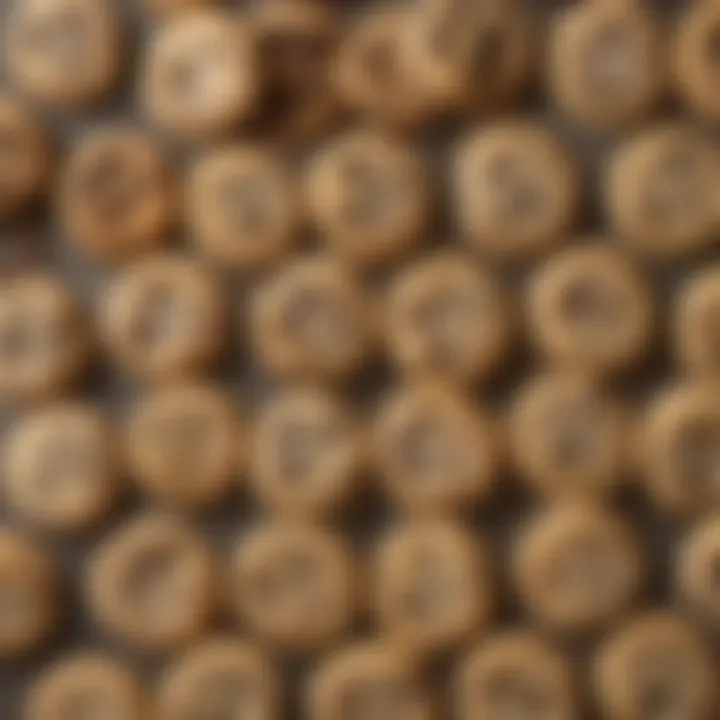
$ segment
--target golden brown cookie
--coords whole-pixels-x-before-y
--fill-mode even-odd
[[[381,640],[356,642],[328,656],[311,676],[307,691],[307,705],[308,717],[314,720],[432,720],[431,703],[413,662],[393,645]]]
[[[527,5],[521,0],[492,0],[481,2],[467,2],[463,0],[439,0],[426,3],[414,14],[407,43],[409,60],[414,71],[437,104],[447,110],[485,114],[505,110],[516,103],[528,87],[537,67],[538,34]]]
[[[196,8],[178,14],[156,30],[147,47],[141,80],[143,103],[151,119],[159,126],[173,134],[188,139],[212,139],[228,134],[256,109],[259,78],[255,39],[249,26],[228,11],[208,8]]]
[[[652,611],[631,621],[613,634],[602,644],[596,658],[593,674],[596,698],[604,717],[637,720],[662,717],[668,720],[705,720],[715,716],[717,707],[716,664],[703,640],[683,618],[669,611]]]
[[[273,522],[257,529],[239,539],[232,557],[231,578],[235,610],[248,626],[268,644],[290,651],[310,651],[322,649],[344,637],[354,621],[360,591],[355,563],[343,539],[331,532],[313,526],[282,522]]]
[[[63,228],[71,241],[82,251],[99,260],[119,263],[133,259],[161,246],[174,219],[176,204],[174,185],[166,159],[150,136],[129,126],[111,125],[86,132],[71,151],[62,170],[58,190],[58,205]]]
[[[261,130],[275,139],[300,143],[314,140],[331,128],[339,116],[339,105],[331,77],[342,29],[341,22],[331,4],[312,0],[275,0],[257,3],[251,18],[256,33],[261,79],[261,90],[259,104]]]
[[[667,62],[665,42],[660,29],[644,4],[635,0],[583,0],[561,10],[552,23],[549,41],[548,63],[549,85],[552,97],[561,110],[591,129],[613,131],[632,126],[647,117],[659,102],[667,83]]]
[[[509,717],[515,720],[536,720],[541,717],[556,720],[573,720],[579,716],[578,696],[572,664],[560,650],[534,631],[518,629],[501,632],[480,643],[461,663],[457,671],[454,688],[458,720],[502,720]]]
[[[572,496],[594,497],[608,495],[624,481],[624,473],[631,467],[632,437],[633,426],[625,405],[606,392],[601,384],[582,373],[552,372],[537,376],[524,384],[515,397],[510,416],[510,432],[513,458],[523,480],[530,488],[549,498]]]
[[[95,406],[78,402],[63,402],[38,410],[11,427],[4,444],[4,492],[6,501],[11,508],[40,527],[63,532],[74,532],[96,527],[111,511],[119,498],[123,485],[120,455],[113,429],[102,411]]]
[[[506,355],[513,335],[513,319],[505,292],[488,268],[479,265],[464,254],[451,251],[430,256],[404,268],[392,285],[386,308],[386,340],[390,354],[399,368],[413,375],[430,376],[461,383],[485,379],[495,371]]]
[[[14,0],[10,7],[5,26],[5,60],[11,78],[22,91],[48,105],[63,109],[78,109],[94,103],[103,98],[112,88],[118,78],[121,67],[123,35],[120,19],[113,3],[106,0]]]
[[[709,138],[692,128],[678,123],[651,126],[619,146],[611,157],[607,168],[603,193],[607,216],[616,233],[630,248],[650,257],[671,259],[710,247],[715,240],[718,228],[718,192],[720,176],[720,152]]]
[[[19,101],[4,92],[0,97],[0,220],[4,220],[26,209],[31,202],[39,198],[47,186],[51,172],[51,152],[49,139],[45,130],[34,115]]]
[[[218,360],[226,341],[226,315],[223,296],[218,285],[202,265],[184,256],[168,254],[141,259],[123,271],[105,290],[100,309],[100,330],[106,349],[118,368],[142,380],[166,381],[179,379],[204,372]]]
[[[464,644],[467,638],[485,630],[490,622],[495,603],[494,588],[489,555],[477,536],[447,521],[417,521],[390,529],[377,546],[372,567],[372,592],[374,612],[386,637],[414,656],[443,651]]]
[[[349,270],[327,257],[306,257],[295,261],[278,270],[260,289],[251,308],[251,324],[255,354],[268,370],[278,375],[315,381],[339,380],[354,375],[368,358],[375,342],[375,311],[364,289]]]
[[[308,198],[312,218],[331,249],[350,262],[363,265],[394,261],[419,246],[432,212],[431,184],[427,164],[417,149],[382,134],[370,131],[352,131],[329,142],[318,152],[311,165],[308,182]]]
[[[557,364],[597,374],[625,369],[637,361],[648,348],[654,326],[653,298],[648,284],[638,268],[619,251],[598,242],[567,249],[552,258],[537,269],[529,284],[527,295],[527,309],[531,338],[542,355]]]
[[[59,396],[76,384],[89,359],[90,341],[88,321],[75,296],[58,277],[37,271],[0,280],[0,402],[17,401],[35,402]]]
[[[262,408],[255,427],[250,476],[253,488],[262,501],[275,510],[287,515],[317,517],[339,511],[347,504],[359,484],[361,471],[366,467],[366,451],[365,434],[353,412],[343,401],[324,390],[309,388],[297,388],[284,391]]]
[[[569,502],[553,505],[536,515],[516,539],[513,562],[513,572],[521,603],[537,621],[551,629],[563,633],[581,633],[602,630],[627,612],[635,600],[643,581],[642,557],[635,536],[623,520],[600,507],[584,503]]]
[[[720,566],[720,520],[715,517],[711,517],[690,528],[678,546],[675,558],[675,576],[678,594],[692,612],[713,627],[720,626],[720,584],[718,580],[718,570]]]
[[[216,606],[218,591],[215,564],[204,538],[186,524],[168,515],[138,515],[116,529],[93,550],[86,568],[86,599],[91,616],[105,632],[139,649],[151,651],[173,651],[194,641],[206,631]]]
[[[232,145],[212,150],[198,159],[191,169],[186,193],[188,222],[194,244],[203,255],[220,267],[243,270],[275,263],[284,257],[297,241],[297,234],[302,224],[304,211],[300,189],[296,178],[280,155],[270,148],[247,145]]]
[[[718,71],[717,40],[720,29],[720,7],[715,0],[698,0],[685,6],[676,27],[673,49],[673,59],[676,86],[686,105],[703,119],[713,122],[720,119],[720,86],[718,82]]]
[[[718,385],[712,382],[695,381],[668,387],[658,392],[646,414],[640,451],[643,483],[650,497],[661,509],[682,515],[694,515],[707,512],[720,507],[720,409]]]
[[[262,649],[244,641],[229,637],[212,638],[189,650],[164,672],[159,685],[157,702],[159,717],[163,720],[200,720],[206,718],[256,718],[260,720],[274,720],[280,717],[280,688],[275,669]]]
[[[460,394],[444,385],[424,382],[396,390],[385,400],[375,421],[374,434],[375,459],[387,490],[395,502],[408,511],[425,515],[465,509],[487,495],[494,484],[499,458],[497,432],[484,412],[465,400]]]
[[[95,652],[83,651],[62,657],[43,670],[31,686],[26,698],[22,716],[23,720],[73,720],[85,717],[99,718],[109,713],[122,720],[147,720],[151,719],[149,698],[137,678],[125,667],[106,655]]]
[[[59,583],[53,563],[44,552],[20,535],[5,527],[0,530],[0,660],[12,660],[35,650],[48,640],[57,628],[62,613]]]
[[[695,273],[685,280],[676,299],[673,326],[674,351],[682,369],[690,375],[700,377],[720,378],[720,265],[715,264]]]
[[[472,247],[502,259],[522,260],[544,253],[562,243],[575,222],[580,199],[580,177],[574,161],[560,139],[549,129],[531,120],[514,120],[501,123],[493,123],[473,132],[459,144],[454,161],[455,187],[455,210],[462,233]]]
[[[360,117],[392,130],[410,130],[425,124],[437,108],[437,104],[423,81],[421,74],[413,63],[407,47],[415,13],[406,9],[382,6],[367,11],[350,27],[340,47],[334,66],[333,78],[338,96],[351,111]]]
[[[243,424],[229,394],[219,387],[198,383],[183,383],[160,389],[140,399],[129,414],[126,431],[128,463],[134,479],[155,500],[174,509],[187,510],[202,510],[223,500],[237,479],[238,472],[244,468],[248,446]]]

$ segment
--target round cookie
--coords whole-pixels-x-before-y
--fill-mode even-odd
[[[489,269],[478,265],[463,254],[450,251],[433,255],[409,265],[400,272],[392,284],[386,306],[386,341],[390,355],[400,369],[412,375],[433,377],[461,384],[486,379],[495,371],[506,356],[513,334],[513,318],[505,292]]]
[[[364,265],[386,263],[405,256],[418,247],[431,216],[432,200],[429,170],[424,158],[415,148],[380,133],[369,131],[352,131],[327,143],[312,160],[308,181],[308,199],[311,216],[330,248],[350,263]]]
[[[174,651],[194,641],[207,630],[216,606],[218,591],[215,565],[204,538],[183,522],[168,516],[149,514],[134,517],[116,529],[95,548],[87,564],[85,585],[86,599],[91,616],[105,632],[142,651]]]
[[[231,570],[232,596],[237,613],[253,631],[267,643],[290,652],[308,652],[328,647],[346,635],[354,621],[360,593],[355,563],[343,539],[331,532],[310,525],[272,521],[238,540],[232,557]]]
[[[374,432],[374,450],[377,467],[382,476],[386,490],[400,507],[414,514],[432,515],[446,511],[460,511],[484,498],[491,491],[499,465],[498,436],[489,418],[457,393],[443,385],[424,382],[394,391],[384,402],[375,421]]]
[[[580,710],[574,672],[569,659],[556,647],[534,631],[518,629],[501,632],[482,642],[463,659],[456,672],[454,690],[458,720],[500,720],[509,716],[516,720],[534,720],[543,716],[557,720],[572,720],[578,716]]]
[[[372,302],[352,273],[330,258],[319,256],[301,258],[281,268],[261,286],[252,304],[250,322],[255,354],[268,370],[280,376],[315,382],[339,380],[353,376],[367,360],[375,342],[375,314]]]
[[[94,104],[105,97],[119,78],[122,62],[123,29],[113,4],[105,0],[14,0],[9,9],[5,27],[5,60],[10,77],[21,90],[41,102],[53,108],[75,110]]]
[[[144,60],[141,94],[147,113],[156,124],[174,135],[191,140],[208,140],[227,135],[256,109],[259,87],[259,72],[255,39],[250,27],[240,21],[232,13],[210,8],[196,8],[178,14],[158,29],[149,41]]]
[[[533,618],[546,627],[563,634],[580,634],[604,630],[630,609],[643,582],[643,565],[640,550],[631,529],[620,519],[603,508],[580,502],[566,502],[551,506],[534,517],[516,540],[513,561],[513,572],[521,602]]]
[[[615,131],[634,126],[649,115],[661,99],[667,83],[667,63],[665,42],[660,29],[642,3],[635,0],[582,0],[561,11],[552,23],[549,41],[548,64],[549,86],[552,97],[563,112],[594,130]]]
[[[454,208],[462,234],[472,248],[504,260],[521,260],[540,255],[559,245],[575,223],[580,203],[580,177],[574,161],[560,139],[546,127],[529,120],[514,120],[502,123],[494,122],[473,132],[459,144],[454,157]]]
[[[272,720],[280,717],[280,684],[273,666],[263,650],[247,642],[230,637],[216,637],[206,640],[187,651],[167,669],[161,677],[157,694],[158,713],[163,720],[187,720],[211,717],[216,718],[257,718],[261,720]]]
[[[125,269],[105,290],[100,309],[100,331],[107,353],[119,369],[138,379],[154,382],[175,380],[200,374],[216,363],[226,343],[226,309],[220,288],[203,266],[190,258],[174,254],[145,257]]]
[[[36,411],[11,427],[5,441],[3,457],[5,498],[9,506],[39,527],[62,532],[79,532],[97,527],[115,507],[123,488],[120,454],[113,429],[102,411],[92,405],[69,401],[52,405]]]
[[[174,509],[192,511],[205,509],[222,501],[237,481],[237,474],[245,466],[248,444],[242,421],[230,397],[220,388],[209,384],[183,383],[154,391],[137,402],[128,417],[126,427],[126,448],[129,467],[139,486],[157,501]]]
[[[174,219],[176,207],[175,188],[166,159],[149,136],[129,126],[110,125],[87,132],[71,150],[62,170],[58,191],[58,206],[63,229],[77,248],[95,259],[109,263],[123,263],[160,247]]]
[[[364,432],[351,409],[342,401],[325,390],[299,387],[281,393],[262,408],[255,427],[250,476],[253,488],[261,500],[271,508],[284,514],[310,517],[325,516],[342,510],[359,486],[361,471],[366,467],[366,452]]]
[[[651,717],[662,717],[680,720],[702,720],[713,716],[717,707],[717,691],[715,663],[703,640],[683,618],[669,611],[652,611],[631,621],[612,634],[602,643],[594,662],[593,681],[597,702],[605,717],[636,719]]]
[[[700,132],[681,123],[665,123],[648,127],[615,149],[608,162],[602,191],[606,217],[618,236],[631,249],[647,257],[670,260],[694,253],[709,247],[715,240],[718,228],[718,193],[720,173],[720,154],[714,143]]]
[[[149,698],[137,678],[125,667],[106,655],[95,652],[85,651],[71,654],[56,661],[42,671],[31,686],[24,704],[23,720],[67,720],[71,718],[100,717],[110,708],[118,718],[137,720],[147,720],[151,719]]]
[[[648,283],[637,267],[621,253],[611,247],[597,243],[578,246],[559,253],[537,269],[531,278],[527,292],[527,309],[531,339],[541,354],[553,363],[599,374],[626,369],[639,359],[648,347],[654,327],[653,299]]]

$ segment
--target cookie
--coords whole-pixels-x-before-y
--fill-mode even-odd
[[[706,121],[714,122],[720,119],[720,101],[718,97],[717,64],[717,34],[720,29],[720,8],[714,0],[700,0],[687,6],[680,16],[674,36],[673,51],[673,68],[675,72],[675,84],[684,103],[693,112]]]
[[[293,173],[279,154],[270,148],[247,145],[232,145],[210,151],[199,158],[191,168],[186,192],[188,224],[195,247],[209,260],[223,269],[250,270],[276,263],[285,257],[295,244],[303,221],[304,209],[299,184]]]
[[[206,640],[187,651],[168,668],[161,677],[157,694],[158,711],[163,720],[187,720],[204,717],[254,717],[270,720],[280,717],[280,688],[275,669],[263,650],[247,642],[230,637],[216,637]]]
[[[343,540],[329,531],[308,525],[275,521],[260,527],[238,539],[231,561],[231,583],[234,608],[250,629],[266,643],[292,653],[305,653],[326,648],[343,638],[349,632],[357,610],[359,589],[355,563]]]
[[[329,247],[349,263],[360,265],[375,265],[399,259],[418,247],[431,217],[432,199],[429,171],[424,158],[415,148],[380,133],[369,131],[351,131],[327,143],[316,155],[310,166],[307,191],[311,217]]]
[[[498,720],[509,716],[516,720],[533,720],[544,715],[555,720],[571,720],[580,714],[575,674],[568,658],[558,648],[534,631],[519,629],[500,632],[477,645],[461,662],[455,674],[454,689],[458,720]]]
[[[407,42],[409,61],[435,103],[441,108],[453,114],[487,115],[507,110],[518,103],[534,78],[538,53],[538,33],[527,4],[522,1],[509,0],[474,3],[461,0],[441,0],[426,3],[414,14]]]
[[[369,641],[359,641],[328,656],[311,677],[307,689],[307,715],[315,720],[428,720],[432,717],[430,700],[413,663],[391,644],[381,640]]]
[[[720,506],[720,407],[717,402],[717,386],[711,382],[696,381],[683,383],[660,390],[649,405],[643,425],[640,452],[641,477],[643,485],[651,500],[662,510],[674,514],[690,516],[705,513]]]
[[[443,385],[423,382],[395,390],[382,404],[374,424],[374,457],[385,487],[393,501],[405,510],[414,514],[431,515],[448,511],[461,511],[485,498],[493,486],[499,466],[498,435],[491,421],[484,412],[465,400],[460,394]]]
[[[66,235],[77,248],[94,259],[109,263],[124,263],[163,246],[176,214],[175,189],[168,162],[154,141],[142,131],[124,125],[110,125],[86,132],[70,152],[62,169],[57,193],[60,219]]]
[[[213,140],[227,135],[256,110],[260,80],[255,38],[250,27],[231,13],[217,9],[196,8],[177,14],[157,29],[149,41],[143,62],[141,95],[145,109],[155,124],[179,138],[189,140]]]
[[[52,163],[50,143],[45,129],[31,111],[20,101],[3,92],[0,96],[0,222],[10,218],[27,209],[30,204],[41,197],[49,183]]]
[[[22,536],[4,527],[0,532],[0,660],[13,660],[37,650],[51,638],[58,626],[62,616],[60,585],[53,562],[44,552]]]
[[[26,720],[65,720],[85,716],[92,717],[101,717],[109,708],[121,718],[131,718],[135,720],[147,720],[151,717],[148,696],[138,679],[125,667],[110,657],[97,652],[84,651],[74,653],[59,659],[43,670],[31,686],[26,699],[22,717]]]
[[[523,481],[529,488],[547,498],[582,497],[605,497],[623,484],[626,472],[632,467],[632,441],[634,426],[626,406],[607,392],[600,383],[581,373],[549,372],[527,381],[516,394],[510,413],[510,434],[513,459]]]
[[[711,140],[698,131],[679,123],[668,123],[648,127],[616,148],[608,162],[602,194],[607,219],[619,237],[634,251],[646,257],[670,260],[695,253],[711,246],[715,239],[718,227],[717,203],[720,172],[720,154]]]
[[[679,544],[675,557],[675,576],[677,592],[691,612],[712,627],[720,625],[720,613],[718,609],[718,589],[716,573],[720,559],[720,521],[711,517],[689,529]]]
[[[368,359],[375,343],[375,320],[372,300],[352,273],[330,258],[319,256],[301,258],[280,268],[258,291],[250,307],[252,339],[255,355],[266,369],[279,376],[317,382],[339,380],[354,376]]]
[[[302,144],[316,140],[333,127],[340,114],[340,109],[335,89],[332,82],[332,71],[343,27],[331,4],[313,0],[276,0],[269,3],[257,3],[250,17],[256,33],[260,72],[259,123],[261,132],[285,143]]]
[[[628,526],[618,517],[600,507],[578,502],[567,502],[551,506],[531,519],[514,544],[513,573],[521,603],[533,618],[551,630],[564,634],[582,634],[606,629],[631,608],[643,583],[643,560],[636,539]]]
[[[681,286],[675,301],[672,326],[674,353],[682,370],[692,377],[720,379],[720,265],[711,265],[687,278]]]
[[[640,359],[648,347],[654,327],[653,297],[646,279],[635,265],[619,251],[599,243],[578,246],[559,253],[537,269],[529,282],[527,293],[527,311],[531,340],[540,353],[555,364],[595,374],[609,373],[626,369]]]
[[[238,484],[238,473],[244,468],[248,447],[245,431],[237,409],[228,394],[214,385],[188,382],[157,390],[139,399],[129,414],[126,427],[128,465],[136,482],[154,500],[176,510],[198,511],[216,505],[224,499],[233,485]]]
[[[484,631],[491,622],[495,602],[493,580],[487,551],[476,536],[451,523],[440,521],[419,521],[394,527],[378,543],[371,568],[373,608],[381,629],[388,639],[415,657],[452,649],[465,643],[466,638]]]
[[[391,131],[402,132],[422,127],[437,113],[439,104],[425,85],[407,47],[414,17],[412,10],[382,7],[365,12],[348,30],[339,49],[334,68],[333,79],[339,98],[355,116]]]
[[[140,650],[154,652],[172,652],[193,642],[207,630],[218,601],[216,568],[204,538],[183,522],[165,515],[148,514],[131,518],[105,538],[94,549],[87,564],[85,578],[85,593],[90,615],[102,631]]]
[[[462,253],[448,252],[437,254],[409,265],[398,274],[391,287],[386,307],[386,341],[389,353],[398,368],[411,375],[434,378],[462,384],[488,378],[506,357],[513,335],[514,320],[504,289],[486,267],[478,265]]]
[[[659,716],[681,720],[701,720],[713,716],[717,707],[716,698],[715,663],[703,640],[683,618],[670,611],[652,611],[631,621],[612,634],[601,646],[597,654],[592,675],[597,701],[605,717],[633,720]]]
[[[492,123],[472,132],[459,144],[454,157],[454,210],[462,234],[472,248],[504,260],[523,260],[541,255],[561,244],[577,220],[580,198],[580,177],[574,161],[560,139],[548,128],[529,120],[514,120],[501,123]]]
[[[366,466],[366,447],[364,431],[352,410],[341,400],[325,390],[297,387],[280,393],[261,409],[255,428],[250,474],[252,487],[263,503],[277,512],[298,517],[318,517],[341,511],[348,504],[359,485],[362,471]]]
[[[119,78],[123,57],[123,29],[114,5],[106,0],[14,0],[10,8],[5,27],[5,61],[10,77],[23,92],[50,107],[65,110],[83,109],[105,98],[113,88]]]
[[[112,428],[104,412],[92,405],[68,400],[37,410],[11,427],[4,444],[4,490],[6,502],[12,509],[40,528],[72,533],[95,528],[113,511],[123,489],[123,482],[120,451]]]
[[[631,128],[650,115],[662,98],[668,82],[667,47],[660,29],[643,4],[634,0],[583,0],[560,11],[552,23],[548,45],[548,83],[552,98],[561,111],[592,130],[608,132]]]
[[[79,380],[88,363],[91,343],[87,318],[81,309],[77,298],[60,278],[38,271],[31,272],[0,280],[0,402],[38,402],[60,396],[73,387]]]
[[[217,362],[226,342],[226,312],[223,296],[218,285],[202,265],[183,255],[155,255],[136,261],[115,278],[105,290],[100,307],[100,332],[105,347],[111,359],[119,369],[138,379],[153,382],[183,379],[203,373]]]

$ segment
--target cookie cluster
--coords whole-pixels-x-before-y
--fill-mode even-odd
[[[260,0],[242,5],[205,0],[8,0],[0,15],[4,74],[0,88],[0,229],[7,254],[0,268],[0,408],[3,422],[0,545],[0,659],[1,717],[11,720],[440,720],[580,720],[712,720],[720,714],[714,634],[720,623],[720,148],[710,129],[720,118],[720,1],[687,0],[669,14],[648,0],[579,0],[543,8],[529,0],[421,0],[342,3],[329,0]]]

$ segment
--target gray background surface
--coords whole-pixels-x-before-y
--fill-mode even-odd
[[[47,662],[74,648],[104,648],[151,676],[163,663],[116,644],[95,628],[84,611],[81,591],[83,564],[101,533],[78,541],[42,536],[35,528],[28,528],[56,558],[68,592],[68,619],[56,641],[24,663],[0,666],[0,720],[19,719],[18,703],[29,682]],[[28,220],[11,227],[0,225],[0,273],[5,274],[32,262],[54,267],[80,289],[90,310],[107,274],[72,251],[42,209]],[[669,598],[668,563],[679,528],[651,511],[638,493],[630,491],[618,500],[618,508],[643,532],[652,572],[646,599],[660,603]],[[509,540],[533,503],[508,477],[494,498],[466,519],[496,546],[496,563],[502,570]],[[615,141],[585,133],[553,115],[539,91],[521,111],[544,116],[560,126],[587,170],[588,200],[581,231],[601,231],[602,225],[591,193],[604,160]],[[116,98],[90,115],[76,118],[45,114],[61,152],[88,128],[121,118],[145,125],[132,100],[133,66],[129,67],[125,86]],[[258,518],[259,510],[246,489],[241,489],[219,510],[196,522],[216,539],[219,552]],[[235,393],[251,415],[270,386],[239,342],[222,371],[222,381]],[[373,492],[336,521],[364,547],[392,518],[392,510]],[[674,371],[666,355],[666,339],[661,337],[643,368],[618,382],[622,390],[639,401]],[[139,392],[136,388],[101,368],[87,381],[84,393],[121,415],[123,406]],[[532,371],[532,361],[519,352],[516,360],[497,380],[478,392],[478,402],[501,409],[519,378]],[[679,279],[708,258],[697,258],[685,265],[647,266],[661,305],[666,303]],[[392,371],[379,366],[346,392],[357,400],[361,410],[371,410],[379,393],[392,381]],[[423,139],[441,177],[446,173],[446,151],[460,130],[483,121],[439,128]],[[139,48],[148,29],[135,5],[140,0],[114,0],[129,22],[128,48]],[[292,708],[297,681],[301,680],[309,666],[285,660],[289,687],[288,718],[297,716]],[[255,281],[244,277],[224,279],[238,309]],[[502,621],[514,622],[520,617],[507,587],[501,582]],[[667,22],[678,9],[689,4],[688,0],[654,0],[653,5]],[[147,503],[129,493],[125,504],[104,531]],[[520,287],[528,268],[501,268],[497,269],[510,287]],[[430,238],[449,238],[455,236],[450,219],[442,216]],[[541,17],[566,3],[558,0],[529,0]],[[441,663],[430,673],[442,688],[448,664]],[[11,3],[18,0],[0,0],[0,27]],[[671,101],[658,113],[669,117],[677,111]],[[568,647],[583,663],[586,656],[584,647]],[[365,2],[346,2],[348,12],[355,12]],[[21,520],[5,516],[3,522],[21,528]],[[182,152],[172,148],[180,168],[184,160]],[[2,424],[12,422],[12,413],[3,413]],[[8,87],[3,75],[0,82],[3,89]],[[181,246],[184,241],[179,234],[175,241]],[[0,513],[7,514],[0,500]]]

